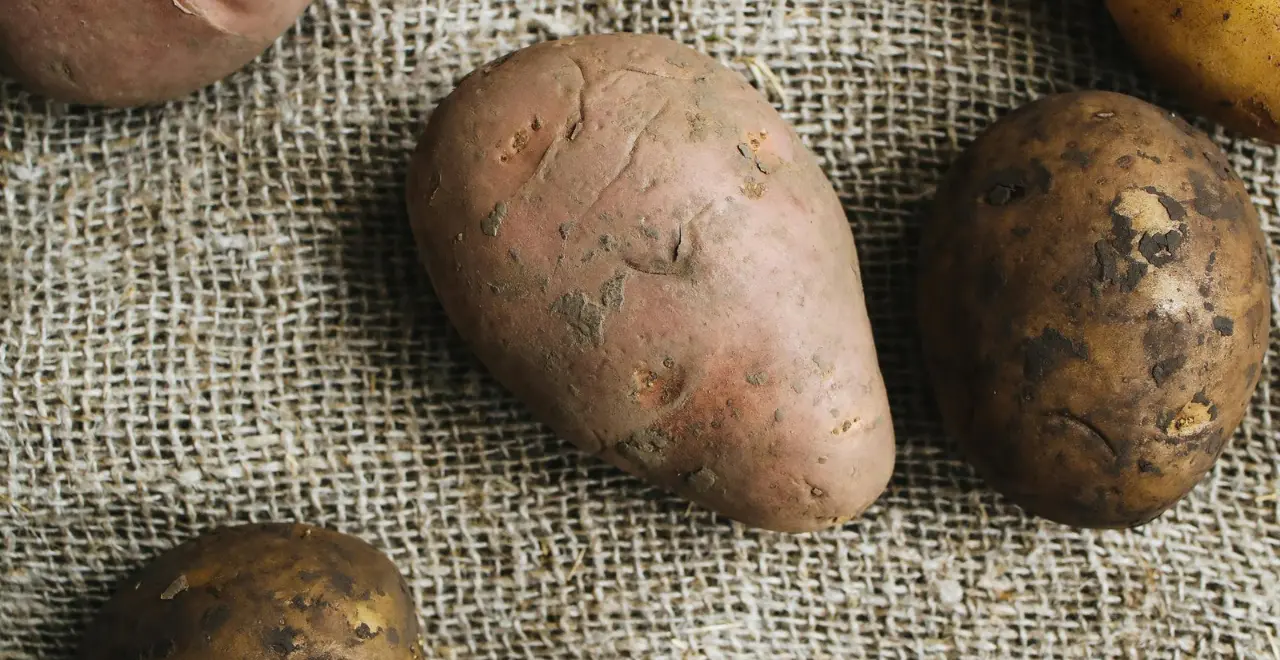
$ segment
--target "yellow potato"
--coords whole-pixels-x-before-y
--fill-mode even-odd
[[[1181,93],[1198,111],[1230,128],[1267,141],[1280,143],[1280,4],[1273,0],[1220,0],[1215,2],[1182,0],[1107,0],[1107,6],[1131,48],[1150,72],[1171,88]]]

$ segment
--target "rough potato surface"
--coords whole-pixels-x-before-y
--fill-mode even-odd
[[[226,77],[258,56],[295,21],[311,0],[13,0],[0,11],[0,70],[42,96],[65,102],[124,107],[144,105],[178,98]]]
[[[1016,111],[983,134],[962,158],[941,190],[925,233],[919,305],[925,352],[945,421],[976,467],[990,482],[1029,511],[1070,525],[1124,528],[1151,520],[1182,498],[1208,472],[1242,418],[1258,379],[1268,333],[1267,262],[1259,219],[1241,183],[1216,145],[1180,119],[1131,97],[1101,91],[1052,96]]]
[[[167,551],[135,575],[128,578],[99,615],[84,640],[80,655],[83,660],[116,660],[142,658],[181,660],[262,660],[284,658],[295,660],[415,660],[422,655],[414,603],[396,567],[382,554],[359,539],[320,528],[287,524],[260,524],[220,529]]]
[[[1182,93],[1199,111],[1233,129],[1271,142],[1280,143],[1280,5],[1274,0],[1221,0],[1214,2],[1187,0],[1107,0],[1108,7],[1127,41],[1151,74]]]
[[[476,71],[435,111],[415,158],[409,184],[409,209],[428,270],[445,310],[491,371],[557,432],[593,454],[746,524],[794,533],[824,528],[856,517],[882,493],[894,465],[893,430],[864,305],[854,242],[837,197],[811,153],[759,93],[714,60],[661,37],[620,34],[569,39],[532,46]]]

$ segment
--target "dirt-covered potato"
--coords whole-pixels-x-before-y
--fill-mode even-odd
[[[1273,0],[1107,0],[1107,5],[1125,38],[1148,71],[1179,92],[1200,112],[1235,130],[1280,144],[1280,4]]]
[[[1135,98],[1110,93],[1086,92],[1049,97],[1018,110],[988,129],[964,155],[940,190],[922,245],[919,308],[926,357],[947,428],[987,480],[1029,511],[1069,525],[1124,528],[1149,521],[1176,503],[1207,473],[1242,419],[1258,378],[1267,339],[1269,313],[1266,254],[1259,219],[1242,184],[1218,147],[1184,121]]]
[[[66,102],[122,107],[143,105],[178,98],[222,79],[257,57],[295,21],[311,0],[42,0],[5,2],[0,14],[0,70],[42,96]]]
[[[705,56],[662,37],[618,34],[576,38],[536,45],[489,64],[465,79],[434,113],[414,159],[409,185],[409,209],[422,254],[443,307],[492,373],[556,431],[589,452],[749,525],[794,532],[824,528],[856,517],[884,491],[895,458],[892,425],[864,303],[854,242],[839,201],[812,154],[764,98],[737,75]]]
[[[125,581],[97,618],[82,643],[81,660],[116,660],[150,658],[174,660],[262,660],[284,658],[295,660],[412,660],[423,657],[414,605],[399,571],[387,557],[357,538],[315,527],[287,524],[257,524],[220,529],[171,549]]]

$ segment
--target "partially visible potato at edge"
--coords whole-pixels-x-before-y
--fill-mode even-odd
[[[307,525],[269,523],[220,528],[193,539],[162,554],[126,580],[101,611],[82,642],[79,660],[115,660],[162,657],[171,660],[263,660],[288,657],[294,660],[416,660],[422,656],[416,607],[397,568],[386,556],[358,538]]]
[[[1184,497],[1209,471],[1246,413],[1267,345],[1270,314],[1266,247],[1256,210],[1220,148],[1184,121],[1136,98],[1105,92],[1082,92],[1048,97],[1015,111],[986,130],[963,155],[941,188],[922,243],[919,312],[925,356],[946,427],[986,481],[1030,512],[1063,523],[1086,527],[1129,527],[1150,521]]]
[[[28,89],[45,97],[63,102],[120,107],[139,106],[176,99],[223,79],[256,58],[293,24],[311,0],[43,0],[6,2],[0,14],[0,72],[19,80]]]
[[[1280,5],[1273,0],[1222,0],[1217,2],[1182,0],[1107,0],[1107,6],[1132,49],[1143,63],[1147,71],[1178,92],[1200,112],[1234,130],[1275,143],[1280,143]]]
[[[588,452],[748,525],[790,532],[817,530],[850,520],[872,504],[888,483],[894,459],[892,424],[864,304],[854,241],[838,199],[811,153],[763,97],[741,78],[709,58],[663,37],[615,34],[543,43],[511,54],[469,75],[434,113],[415,156],[409,183],[409,211],[427,269],[446,312],[492,373],[556,431]]]

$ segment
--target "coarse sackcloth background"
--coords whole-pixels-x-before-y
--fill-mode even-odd
[[[1265,373],[1244,425],[1210,477],[1171,513],[1138,531],[1086,532],[1027,517],[975,478],[941,431],[921,369],[913,318],[914,257],[923,211],[946,167],[981,129],[1015,106],[1048,93],[1093,86],[1180,106],[1140,76],[1098,0],[716,0],[583,2],[570,0],[321,0],[260,60],[223,83],[169,106],[128,111],[69,108],[30,97],[8,82],[0,90],[0,659],[68,658],[84,625],[122,576],[162,550],[215,525],[245,521],[302,520],[358,534],[387,552],[407,575],[425,627],[430,658],[1271,657],[1280,653],[1280,381],[1275,330]],[[896,418],[899,462],[891,487],[865,517],[838,530],[796,537],[748,530],[653,489],[576,451],[542,427],[486,374],[450,328],[419,265],[402,206],[409,152],[434,104],[468,71],[512,49],[556,36],[621,30],[664,33],[718,57],[765,91],[818,154],[841,196],[859,244],[868,301]],[[1260,207],[1274,262],[1280,242],[1280,150],[1213,129]]]

